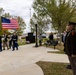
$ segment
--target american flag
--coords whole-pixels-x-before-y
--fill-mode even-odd
[[[7,19],[3,17],[1,17],[2,24],[2,28],[3,30],[14,29],[19,29],[19,27],[17,19]]]

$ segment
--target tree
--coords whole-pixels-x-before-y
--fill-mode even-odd
[[[41,15],[37,13],[36,15],[34,12],[33,16],[30,21],[31,25],[31,29],[33,33],[35,30],[35,24],[37,24],[38,31],[38,35],[39,34],[45,33],[43,32],[48,29],[48,21],[47,17],[43,16],[41,16]]]
[[[76,16],[74,14],[76,9],[75,6],[76,6],[74,2],[76,0],[68,0],[70,1],[62,0],[35,0],[34,4],[33,2],[33,7],[36,13],[38,13],[39,10],[39,14],[44,15],[44,16],[47,15],[51,18],[51,21],[50,22],[52,23],[53,27],[57,29],[57,30],[62,28],[66,26],[63,25],[65,25],[69,22],[67,21],[71,21],[69,20],[74,16],[72,15]]]
[[[26,24],[23,19],[24,18],[22,18],[18,16],[19,17],[17,17],[20,28],[18,31],[18,33],[23,33],[24,29],[26,28]]]
[[[9,19],[13,17],[8,13],[4,13],[2,16]]]
[[[61,34],[61,33],[65,28],[69,21],[74,20],[72,19],[76,19],[75,16],[74,18],[76,11],[75,13],[76,7],[76,3],[75,5],[76,0],[35,0],[33,4],[33,7],[36,13],[38,13],[39,10],[39,14],[43,15],[45,15],[43,16],[48,15],[50,19],[50,23],[51,23],[53,28],[56,30],[58,30],[59,33]]]
[[[4,15],[3,14],[4,10],[3,8],[0,8],[0,16]]]
[[[0,8],[0,35],[2,35],[2,30],[1,19],[2,14],[3,16],[4,9],[2,8]]]

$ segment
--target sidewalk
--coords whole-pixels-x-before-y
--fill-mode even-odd
[[[61,54],[47,53],[47,51],[59,51],[57,50],[56,50],[44,47],[36,47],[38,48],[34,47],[34,44],[29,44],[27,45],[21,46],[20,45],[19,50],[15,51],[7,50],[3,50],[5,51],[0,52],[0,75],[44,75],[43,72],[40,67],[36,64],[35,63],[39,61],[44,61],[53,62],[57,62],[68,63],[69,62],[67,56],[65,54]]]

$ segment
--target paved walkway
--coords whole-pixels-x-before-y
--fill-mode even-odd
[[[36,47],[38,48],[34,47],[34,44],[29,44],[27,45],[21,46],[20,45],[19,50],[13,51],[9,50],[5,50],[1,52],[0,53],[0,75],[44,75],[43,71],[42,70],[36,63],[36,62],[41,61],[55,62],[59,62],[68,63],[69,62],[67,56],[64,54],[59,54],[49,53],[46,51],[57,51],[59,50],[50,49],[52,48],[40,47]]]

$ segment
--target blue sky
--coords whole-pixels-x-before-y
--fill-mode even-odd
[[[30,16],[30,7],[31,9],[31,15],[32,15],[34,11],[33,10],[32,5],[34,0],[0,0],[0,7],[1,7],[6,11],[4,12],[9,13],[13,16],[19,16],[23,18],[27,25],[27,30],[26,28],[25,32],[29,32],[30,30],[30,25],[29,27],[30,23],[29,24]]]

